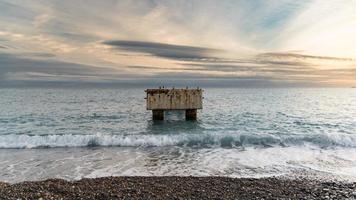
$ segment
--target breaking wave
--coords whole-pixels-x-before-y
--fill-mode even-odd
[[[341,134],[287,135],[276,136],[274,135],[236,134],[192,134],[158,135],[111,135],[98,133],[94,135],[76,135],[72,134],[54,135],[20,135],[12,134],[0,136],[0,148],[4,149],[9,148],[25,148],[80,147],[99,147],[97,146],[109,147],[113,146],[120,147],[154,147],[171,146],[194,147],[206,148],[213,147],[233,148],[237,147],[256,146],[267,147],[276,146],[314,145],[322,148],[343,147],[356,147],[356,135],[350,134]]]

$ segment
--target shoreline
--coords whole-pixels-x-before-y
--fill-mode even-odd
[[[11,184],[0,182],[0,199],[72,199],[177,199],[272,199],[341,199],[356,199],[356,182],[350,183],[335,181],[326,181],[303,178],[287,179],[278,177],[262,178],[240,178],[218,177],[193,177],[189,176],[185,177],[172,176],[154,177],[156,176],[146,177],[135,176],[131,177],[118,177],[86,178],[75,181],[68,181],[60,179],[51,179],[40,181],[29,181]]]

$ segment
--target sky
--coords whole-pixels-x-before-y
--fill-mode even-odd
[[[0,0],[0,87],[14,86],[81,85],[104,85],[123,86],[127,85],[210,86],[257,87],[311,86],[349,87],[356,86],[356,0],[226,0],[177,0],[173,1],[163,0],[40,0]]]

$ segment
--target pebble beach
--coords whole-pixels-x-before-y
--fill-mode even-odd
[[[13,184],[0,183],[0,199],[101,199],[356,199],[356,183],[336,182],[325,182],[300,178],[295,180],[276,178],[262,178],[258,179],[242,178],[212,177],[176,177],[112,177],[85,179],[74,181],[69,181],[58,179],[50,179],[42,181],[28,182],[24,182]]]

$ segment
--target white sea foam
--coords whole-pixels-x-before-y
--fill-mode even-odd
[[[68,149],[60,148],[29,150],[0,150],[0,156],[3,160],[0,164],[0,179],[9,182],[16,182],[30,180],[40,180],[50,178],[80,179],[85,177],[90,178],[112,176],[184,176],[188,174],[194,176],[218,176],[241,177],[251,177],[255,178],[284,175],[290,177],[305,174],[311,177],[326,178],[356,180],[355,168],[356,158],[356,148],[317,149],[313,147],[295,146],[293,147],[283,147],[261,148],[248,147],[243,149],[231,148],[213,148],[209,149],[195,148],[158,147],[150,148],[106,148],[86,149],[72,148]]]
[[[194,134],[173,134],[141,135],[112,135],[97,133],[99,134],[85,135],[76,135],[72,134],[56,135],[18,135],[14,134],[4,135],[0,135],[0,148],[29,148],[62,147],[81,147],[104,146],[140,147],[180,146],[196,147],[216,147],[216,146],[229,148],[233,147],[250,146],[262,146],[266,147],[271,146],[284,146],[307,145],[309,144],[327,148],[334,147],[356,147],[356,135],[350,134],[333,134],[299,135],[286,135],[278,136],[266,134],[264,135],[228,133]]]
[[[11,182],[52,178],[63,178],[70,179],[117,175],[178,175],[250,177],[272,176],[283,174],[289,175],[299,171],[326,174],[355,177],[356,155],[356,94],[354,89],[266,89],[206,89],[205,94],[204,109],[199,113],[197,122],[186,122],[183,114],[166,113],[166,121],[156,123],[151,121],[151,112],[146,112],[143,89],[86,90],[30,89],[24,90],[12,89],[0,91],[0,180]],[[106,146],[111,148],[61,148],[64,147],[86,147],[90,146]],[[34,148],[29,150],[22,148]]]

